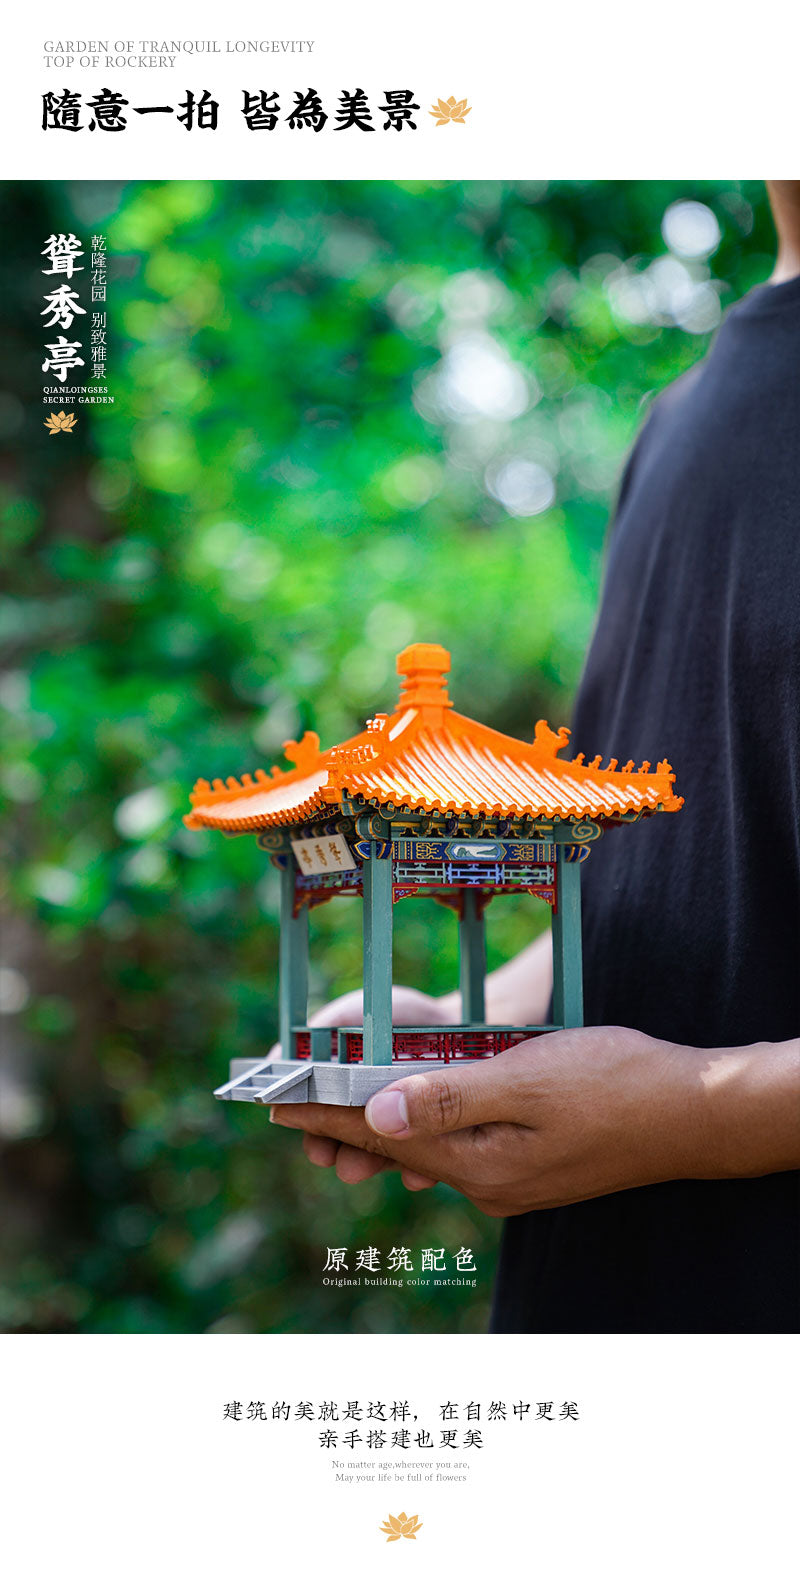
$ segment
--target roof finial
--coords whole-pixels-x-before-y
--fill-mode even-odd
[[[443,709],[452,705],[447,691],[446,674],[450,667],[451,660],[449,652],[439,644],[414,643],[406,647],[397,657],[397,672],[404,680],[398,703],[398,709],[414,707]]]

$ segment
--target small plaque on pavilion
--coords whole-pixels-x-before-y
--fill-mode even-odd
[[[301,873],[305,876],[310,876],[347,871],[355,868],[355,860],[342,836],[323,836],[291,841],[291,848],[297,860]]]

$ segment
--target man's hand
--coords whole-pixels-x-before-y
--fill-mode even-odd
[[[795,1042],[725,1051],[705,1051],[669,1044],[625,1028],[572,1029],[528,1040],[497,1058],[397,1080],[372,1098],[365,1110],[308,1104],[272,1107],[273,1122],[305,1130],[307,1154],[318,1165],[335,1165],[342,1180],[355,1183],[379,1169],[400,1166],[406,1186],[419,1189],[441,1179],[460,1191],[482,1211],[499,1217],[574,1203],[618,1190],[677,1179],[750,1176],[800,1165],[800,1046]]]
[[[693,1174],[698,1090],[687,1058],[695,1055],[625,1029],[569,1030],[528,1040],[497,1058],[399,1080],[370,1099],[365,1112],[338,1107],[275,1105],[272,1120],[351,1147],[351,1156],[378,1158],[405,1168],[419,1188],[424,1180],[443,1180],[461,1191],[480,1209],[497,1217],[578,1201],[614,1190]],[[341,1149],[336,1168],[345,1181],[358,1181],[377,1169],[373,1163],[355,1162]],[[332,1164],[308,1141],[306,1151],[315,1164]]]

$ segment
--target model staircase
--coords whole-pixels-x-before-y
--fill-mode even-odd
[[[217,1099],[241,1101],[267,1105],[279,1098],[287,1103],[308,1102],[308,1082],[313,1070],[312,1062],[292,1063],[270,1062],[266,1057],[254,1062],[238,1057],[231,1064],[231,1079],[214,1092]],[[239,1068],[246,1069],[240,1073]]]

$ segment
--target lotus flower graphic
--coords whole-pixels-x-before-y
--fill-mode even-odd
[[[77,417],[72,413],[66,414],[63,410],[56,413],[51,413],[49,417],[45,419],[44,424],[52,437],[60,432],[71,432],[77,422]]]
[[[394,1542],[402,1538],[416,1540],[416,1533],[421,1527],[418,1515],[408,1517],[404,1511],[396,1517],[391,1514],[388,1515],[388,1519],[382,1524],[380,1529],[385,1533],[387,1542]]]
[[[436,126],[441,127],[452,121],[464,124],[466,115],[470,113],[471,107],[468,106],[466,98],[458,100],[452,94],[446,101],[440,97],[428,113],[436,119]]]

